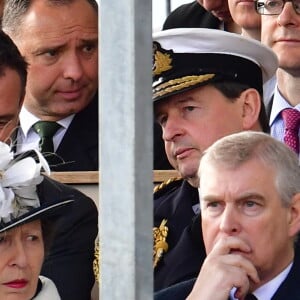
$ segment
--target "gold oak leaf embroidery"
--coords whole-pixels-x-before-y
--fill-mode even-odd
[[[158,50],[158,45],[155,44],[153,47],[154,51],[154,56],[153,71],[153,75],[160,75],[161,73],[166,71],[172,69],[172,64],[171,66],[172,60],[172,59],[169,53],[164,53]]]
[[[162,257],[163,253],[168,251],[168,245],[166,241],[166,240],[168,233],[168,227],[166,226],[167,220],[163,219],[159,227],[154,227],[153,230],[153,240],[154,244],[153,247],[153,267],[155,268]]]

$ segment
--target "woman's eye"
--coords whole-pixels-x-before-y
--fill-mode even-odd
[[[35,241],[39,240],[39,236],[35,235],[29,235],[27,238],[28,241]]]

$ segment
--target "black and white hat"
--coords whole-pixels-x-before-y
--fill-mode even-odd
[[[34,220],[49,217],[53,211],[72,203],[74,201],[71,195],[64,198],[51,199],[51,201],[40,202],[37,192],[37,187],[42,181],[44,177],[42,173],[50,174],[50,170],[48,164],[40,152],[34,150],[26,152],[15,157],[9,146],[0,141],[0,233]]]
[[[256,89],[262,94],[263,84],[274,75],[278,66],[277,57],[271,49],[252,39],[244,37],[238,34],[226,32],[221,30],[201,28],[177,28],[154,33],[153,36],[153,65],[152,69],[153,75],[153,101],[158,101],[171,95],[180,93],[212,82],[225,81],[232,81],[245,84]]]

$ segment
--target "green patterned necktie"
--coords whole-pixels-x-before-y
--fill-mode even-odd
[[[42,153],[53,153],[54,151],[53,141],[53,137],[57,131],[61,126],[57,123],[52,121],[37,121],[33,126],[34,131],[40,136],[39,146]]]

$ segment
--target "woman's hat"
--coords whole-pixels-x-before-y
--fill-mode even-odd
[[[33,220],[47,218],[55,210],[61,207],[63,207],[73,202],[72,196],[62,199],[53,199],[50,201],[41,203],[37,194],[37,187],[43,180],[43,176],[40,172],[44,172],[49,175],[50,171],[48,164],[40,152],[35,150],[25,152],[15,157],[9,146],[1,141],[0,143],[0,233]]]
[[[262,94],[263,84],[274,75],[278,66],[278,61],[276,56],[273,51],[255,40],[244,37],[238,34],[226,32],[221,30],[201,28],[177,28],[154,33],[153,38],[153,65],[152,69],[153,75],[153,100],[158,101],[174,94],[181,93],[188,90],[214,82],[231,81],[244,84],[256,89]]]

